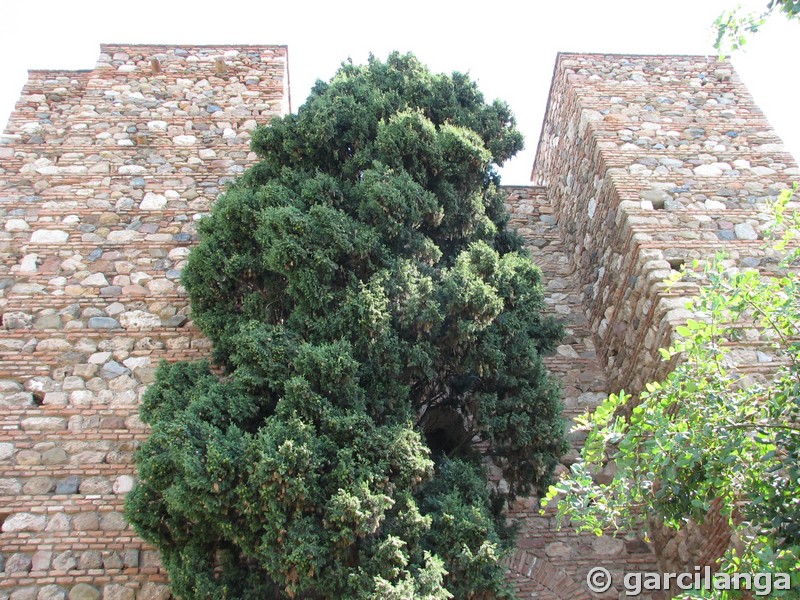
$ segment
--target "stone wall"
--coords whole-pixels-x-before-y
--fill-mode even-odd
[[[195,234],[195,225],[227,183],[255,160],[248,147],[250,130],[289,109],[287,50],[277,46],[194,47],[105,45],[92,71],[33,71],[0,142],[0,423],[0,599],[138,600],[169,597],[157,553],[137,538],[122,517],[123,496],[135,484],[133,452],[147,433],[136,408],[159,360],[193,359],[208,354],[208,344],[193,327],[179,276]],[[670,341],[674,325],[688,316],[682,305],[689,288],[666,291],[661,280],[686,259],[706,256],[724,245],[735,262],[770,269],[759,241],[763,202],[799,176],[797,169],[727,63],[701,57],[653,57],[560,54],[534,172],[535,187],[508,188],[511,216],[545,275],[549,308],[566,323],[567,336],[547,366],[563,380],[565,415],[571,418],[623,387],[634,391],[666,370],[656,351]],[[656,555],[641,539],[579,536],[568,528],[556,532],[552,511],[540,515],[537,498],[518,500],[511,513],[523,523],[517,551],[508,564],[521,598],[590,598],[584,579],[591,566],[605,566],[620,579],[624,571],[656,569]],[[666,566],[711,560],[727,543],[724,529],[710,524],[701,532],[656,539]],[[575,435],[561,470],[575,460],[582,438]],[[738,352],[759,372],[758,355],[745,344]],[[619,585],[602,597],[617,598]]]
[[[687,261],[704,260],[724,249],[731,268],[756,268],[768,274],[777,263],[763,248],[762,228],[767,219],[765,204],[800,178],[800,171],[728,62],[711,57],[560,54],[557,58],[547,112],[531,179],[546,188],[554,220],[576,274],[574,291],[582,295],[582,314],[586,314],[609,393],[623,389],[637,394],[647,382],[663,377],[671,366],[662,361],[657,349],[669,346],[676,326],[691,316],[684,304],[696,288],[685,282],[668,291],[663,280]],[[714,509],[702,527],[691,525],[679,533],[657,528],[653,541],[663,571],[674,572],[714,563],[730,543],[730,532]],[[775,366],[755,330],[747,331],[730,355],[750,377],[767,377]]]
[[[193,359],[208,353],[208,344],[192,326],[179,277],[199,219],[228,182],[255,160],[248,147],[251,130],[288,109],[287,49],[279,46],[192,47],[103,45],[97,66],[91,71],[32,71],[0,144],[0,309],[3,327],[0,333],[0,573],[0,598],[81,600],[99,598],[119,600],[167,598],[157,553],[136,537],[122,516],[124,495],[134,484],[133,452],[146,433],[136,408],[159,360]]]
[[[656,564],[652,549],[637,536],[615,538],[610,536],[578,535],[568,526],[558,530],[553,509],[541,515],[538,498],[519,499],[512,508],[511,517],[520,520],[522,525],[516,552],[508,563],[520,598],[579,600],[583,598],[617,598],[620,593],[623,573],[629,571],[655,571]],[[564,416],[568,420],[598,405],[607,396],[609,384],[596,352],[593,332],[582,303],[583,298],[582,287],[560,228],[554,206],[546,188],[540,187],[508,187],[507,207],[512,217],[511,224],[524,236],[534,261],[544,272],[547,304],[550,313],[562,320],[565,326],[565,337],[554,355],[546,358],[546,366],[562,381]],[[617,584],[606,595],[591,596],[585,583],[589,570],[597,566],[605,567],[611,572]],[[558,472],[568,467],[577,458],[583,436],[571,435],[572,450],[563,457]],[[609,471],[600,476],[613,474]]]
[[[586,310],[597,341],[598,354],[613,392],[623,388],[637,394],[646,382],[663,376],[668,366],[661,362],[657,350],[668,345],[675,325],[686,319],[685,297],[692,289],[681,285],[668,292],[662,280],[674,269],[695,258],[704,259],[724,248],[733,264],[768,269],[759,229],[766,219],[764,204],[800,177],[800,171],[729,64],[712,57],[639,56],[560,54],[557,59],[548,107],[532,176],[535,182],[547,186],[562,235],[572,250],[571,260],[578,271]]]

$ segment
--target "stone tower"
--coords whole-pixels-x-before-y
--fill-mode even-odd
[[[3,325],[0,335],[0,599],[142,600],[169,597],[157,553],[137,538],[122,517],[122,501],[134,482],[133,449],[147,435],[136,408],[159,360],[198,359],[209,346],[192,326],[179,276],[195,234],[195,224],[227,183],[256,159],[248,150],[250,130],[289,109],[287,49],[279,46],[104,46],[92,71],[32,71],[0,144],[0,311]],[[763,203],[800,174],[728,63],[702,57],[559,54],[533,177],[536,187],[508,188],[510,212],[546,275],[549,306],[567,324],[568,336],[547,363],[562,379],[568,417],[594,406],[610,391],[641,389],[643,383],[665,373],[657,352],[685,316],[682,298],[666,291],[661,280],[684,260],[710,254],[723,245],[735,260],[758,266]],[[568,530],[556,531],[551,514],[540,516],[536,499],[523,499],[512,510],[525,524],[509,569],[522,598],[591,598],[583,580],[591,566],[604,566],[616,574],[658,567],[652,548],[640,540],[579,536]],[[663,566],[675,567],[678,552],[692,561],[711,561],[728,543],[724,527],[684,533],[656,550]]]
[[[673,324],[686,318],[684,291],[666,292],[662,279],[688,259],[709,257],[722,248],[742,266],[757,267],[763,254],[760,228],[766,219],[765,204],[800,178],[800,171],[728,62],[701,56],[636,56],[561,54],[558,58],[532,179],[546,188],[563,237],[571,249],[570,261],[580,276],[586,310],[598,348],[598,355],[612,390],[640,391],[645,383],[665,374],[657,351],[671,340]]]
[[[646,383],[663,377],[668,369],[657,351],[671,342],[675,328],[690,316],[684,305],[693,288],[687,284],[668,290],[663,280],[687,260],[707,258],[724,249],[733,265],[769,270],[760,229],[767,219],[765,204],[800,178],[800,171],[728,62],[711,57],[572,54],[558,54],[532,178],[536,187],[510,189],[508,207],[546,276],[551,307],[567,322],[569,336],[549,365],[563,379],[567,417],[594,407],[607,393],[623,390],[638,394]],[[642,543],[574,536],[565,531],[552,535],[552,521],[536,517],[532,512],[511,572],[537,598],[572,598],[580,596],[564,586],[575,584],[585,594],[585,577],[591,565],[609,568],[619,585],[623,571],[650,570]],[[702,527],[689,527],[679,533],[654,532],[655,552],[660,569],[669,572],[691,571],[694,565],[712,564],[728,546],[730,535],[722,520],[712,513]],[[756,352],[755,344],[744,342],[731,353],[753,374],[770,374],[769,357]],[[569,465],[575,451],[563,459]],[[618,597],[613,588],[607,597]]]
[[[195,234],[195,224],[227,183],[255,160],[248,150],[251,130],[289,109],[287,48],[278,46],[191,47],[104,45],[92,71],[32,71],[0,144],[0,207],[1,237],[0,298],[3,326],[0,336],[0,572],[0,598],[77,599],[151,599],[168,597],[157,554],[136,537],[121,515],[124,496],[134,483],[133,449],[148,434],[137,416],[137,405],[160,360],[193,359],[205,355],[209,347],[187,320],[188,302],[177,280]]]

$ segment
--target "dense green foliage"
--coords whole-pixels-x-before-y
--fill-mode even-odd
[[[611,395],[600,407],[580,420],[579,427],[590,432],[581,459],[562,480],[550,488],[546,502],[556,502],[560,518],[568,517],[582,529],[599,533],[608,528],[647,529],[653,516],[678,529],[688,520],[703,521],[715,501],[722,500],[722,509],[741,544],[726,555],[721,566],[725,573],[791,573],[793,590],[773,590],[771,597],[796,597],[800,584],[800,269],[800,249],[790,241],[800,229],[800,213],[785,219],[784,212],[791,196],[787,190],[776,204],[776,225],[784,230],[773,250],[773,258],[783,256],[773,277],[753,269],[737,270],[723,254],[710,261],[702,273],[684,272],[683,277],[699,276],[702,283],[698,297],[689,304],[699,317],[676,329],[681,339],[662,353],[666,359],[680,358],[680,363],[664,382],[649,384],[632,411],[625,411],[630,395]],[[751,371],[757,353],[753,347],[766,351],[761,360],[774,356],[775,376],[768,379],[754,377]],[[592,476],[610,459],[615,461],[616,473],[611,483],[598,484]]]
[[[253,136],[252,147],[262,158],[217,201],[210,216],[200,221],[201,242],[192,252],[182,278],[190,296],[194,321],[213,342],[220,377],[203,364],[163,365],[145,397],[141,415],[154,431],[137,456],[141,482],[128,498],[127,514],[139,533],[161,550],[175,592],[184,598],[457,598],[461,600],[511,597],[501,561],[514,542],[501,511],[507,499],[546,485],[565,444],[557,388],[542,366],[541,354],[552,349],[560,336],[560,326],[542,316],[541,274],[508,228],[495,168],[519,150],[522,142],[508,107],[499,101],[489,105],[466,75],[433,75],[412,56],[392,55],[385,63],[372,58],[365,67],[345,63],[330,83],[318,82],[298,114],[276,119]],[[503,494],[488,486],[485,462],[494,459],[508,485]]]
[[[745,46],[750,36],[758,32],[771,16],[775,14],[780,14],[790,21],[800,21],[800,0],[769,0],[763,12],[757,13],[743,13],[740,6],[732,10],[723,12],[715,21],[714,26],[716,38],[714,46],[720,53],[737,50]]]

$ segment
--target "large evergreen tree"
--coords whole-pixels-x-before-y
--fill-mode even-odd
[[[203,363],[163,365],[141,408],[142,417],[153,429],[137,456],[140,484],[128,497],[127,514],[139,533],[160,549],[175,592],[183,598],[456,598],[460,600],[511,597],[501,560],[514,543],[501,511],[506,500],[546,485],[565,444],[557,388],[540,361],[561,336],[559,326],[543,316],[541,275],[508,227],[494,168],[520,150],[523,141],[504,102],[487,103],[467,75],[433,75],[411,55],[392,54],[385,63],[371,58],[365,67],[345,63],[330,83],[318,82],[298,114],[276,119],[254,135],[252,147],[262,158],[217,201],[210,216],[200,221],[201,242],[192,252],[183,275],[196,323],[213,342],[221,377]],[[485,464],[497,464],[507,485],[490,487]]]

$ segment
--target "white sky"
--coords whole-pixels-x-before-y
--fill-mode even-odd
[[[557,51],[651,54],[713,54],[711,25],[716,15],[739,0],[673,0],[654,2],[645,0],[463,1],[409,0],[391,2],[344,0],[337,2],[288,1],[230,2],[143,0],[127,3],[104,0],[39,0],[30,4],[16,0],[0,0],[0,123],[3,127],[25,81],[27,68],[92,69],[102,43],[221,44],[288,44],[293,111],[300,106],[315,79],[329,79],[344,58],[363,63],[370,52],[383,59],[391,50],[412,51],[435,71],[469,71],[489,100],[499,97],[510,103],[526,140],[526,148],[502,170],[504,184],[528,183]],[[776,16],[732,62],[793,156],[800,157],[800,79],[797,74],[800,61],[800,25]],[[744,5],[761,9],[767,0],[745,0]]]

